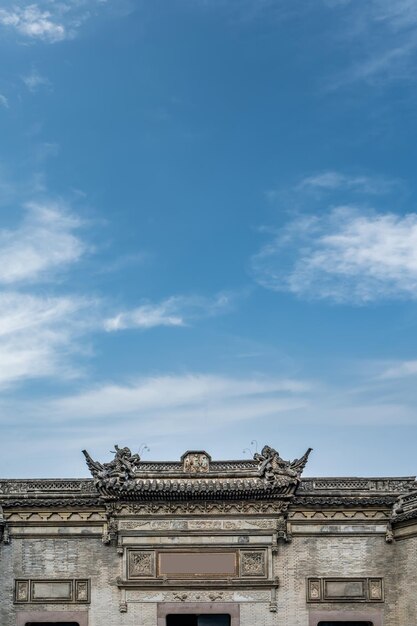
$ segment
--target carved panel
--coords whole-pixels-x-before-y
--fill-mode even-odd
[[[29,600],[29,582],[30,581],[26,580],[15,581],[15,601],[18,602],[28,602]]]
[[[182,552],[175,551],[159,552],[158,557],[158,576],[169,576],[173,578],[194,577],[208,577],[206,578],[219,577],[236,576],[237,572],[237,559],[236,551],[217,551],[198,550],[194,551]]]
[[[128,554],[128,578],[132,579],[139,578],[144,578],[155,577],[155,551],[135,550],[130,550]]]
[[[210,461],[210,457],[207,453],[198,451],[196,452],[189,452],[185,454],[182,458],[183,462],[183,471],[187,473],[206,473],[209,471]]]
[[[62,579],[58,580],[44,579],[20,579],[15,581],[15,585],[14,602],[18,604],[23,603],[50,603],[54,604],[59,603],[76,603],[85,604],[90,602],[90,583],[88,579]]]
[[[307,602],[382,602],[384,599],[382,578],[307,578]]]
[[[369,594],[369,599],[373,601],[383,601],[383,581],[380,577],[375,579],[370,579],[368,584]]]
[[[129,548],[127,552],[127,581],[141,580],[148,585],[153,581],[157,584],[158,579],[163,578],[165,582],[176,581],[183,579],[225,579],[237,581],[241,578],[267,578],[268,573],[267,562],[267,551],[263,549],[209,549],[199,548],[180,550],[148,550]]]
[[[33,602],[40,601],[40,602],[47,601],[71,601],[73,597],[73,583],[72,579],[67,581],[31,581],[31,597]]]
[[[256,551],[240,551],[240,575],[243,577],[266,577],[266,554],[264,550],[258,550]]]
[[[89,602],[89,585],[87,580],[75,580],[75,601],[81,603],[85,603]]]

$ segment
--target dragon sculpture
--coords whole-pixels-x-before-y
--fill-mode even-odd
[[[119,448],[119,446],[115,444],[115,458],[109,463],[102,463],[93,460],[87,451],[83,449],[83,453],[86,459],[88,467],[95,481],[96,488],[105,487],[115,488],[120,487],[130,480],[135,478],[135,474],[141,460],[139,454],[132,454],[128,447]]]
[[[297,486],[301,480],[301,474],[306,465],[310,453],[313,448],[309,448],[306,452],[300,459],[296,459],[292,462],[283,460],[275,449],[267,445],[262,448],[261,453],[255,453],[254,458],[258,463],[258,470],[259,476],[263,479],[266,484],[277,486],[293,485]]]

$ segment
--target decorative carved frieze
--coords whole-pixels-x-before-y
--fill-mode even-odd
[[[308,510],[294,510],[289,512],[288,516],[291,521],[309,521],[311,520],[318,521],[322,520],[327,521],[331,520],[336,521],[366,520],[377,521],[386,521],[390,516],[389,508],[383,509],[361,509],[357,510],[347,509],[343,509],[339,507],[338,509],[330,509],[316,510],[312,509]]]
[[[216,502],[159,502],[137,503],[110,503],[109,508],[114,514],[123,517],[127,516],[174,515],[186,516],[191,515],[204,515],[208,514],[217,515],[268,514],[274,515],[279,514],[288,509],[288,502],[279,500],[277,501],[254,501],[230,502],[226,501]]]
[[[192,518],[186,519],[151,519],[147,518],[143,519],[120,519],[118,523],[119,525],[119,532],[128,531],[200,531],[242,531],[247,532],[256,529],[275,531],[277,527],[277,523],[275,517],[267,518],[255,518],[228,519],[215,517],[210,519],[196,519]]]
[[[384,596],[383,578],[330,578],[323,577],[319,578],[307,578],[307,602],[311,603],[336,602],[383,602]]]
[[[357,508],[366,507],[383,507],[390,508],[398,498],[394,495],[375,495],[375,497],[358,497],[342,496],[338,495],[332,496],[315,495],[303,496],[296,495],[291,503],[293,507],[304,507],[308,508],[315,507],[319,509],[324,508],[347,507],[353,507]]]
[[[301,496],[301,492],[317,493],[319,491],[325,492],[336,491],[363,492],[380,494],[385,493],[406,493],[417,488],[415,476],[411,477],[399,478],[324,478],[304,478],[298,490]]]
[[[46,522],[52,523],[73,522],[94,522],[101,523],[106,521],[106,516],[104,510],[100,511],[78,510],[74,511],[68,510],[59,510],[42,509],[38,510],[25,511],[19,510],[8,510],[5,516],[8,523],[23,524],[35,524],[40,521],[43,525]]]

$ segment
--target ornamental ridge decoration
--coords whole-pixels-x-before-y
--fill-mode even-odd
[[[94,480],[94,485],[102,497],[108,500],[174,500],[178,501],[201,500],[287,500],[292,498],[301,481],[301,474],[307,463],[311,448],[299,459],[292,461],[284,461],[275,449],[265,445],[260,453],[256,453],[251,463],[235,461],[219,463],[211,462],[211,457],[204,451],[188,451],[181,457],[182,475],[178,475],[178,463],[173,471],[158,470],[158,464],[153,464],[153,471],[149,471],[149,463],[142,463],[139,454],[133,454],[128,447],[121,448],[116,445],[113,460],[107,463],[101,463],[92,459],[87,450],[82,450]]]

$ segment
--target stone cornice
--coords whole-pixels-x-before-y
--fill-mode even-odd
[[[309,477],[303,479],[293,498],[264,485],[260,488],[260,477],[242,481],[229,477],[229,487],[223,487],[223,492],[215,498],[210,498],[210,489],[223,483],[212,476],[213,487],[208,486],[207,478],[198,475],[192,484],[198,487],[191,496],[187,491],[187,478],[182,478],[172,482],[177,491],[175,501],[209,501],[215,499],[229,501],[233,499],[271,501],[275,499],[291,502],[291,506],[307,506],[320,507],[343,506],[347,507],[362,506],[392,506],[397,499],[402,497],[406,508],[405,512],[409,520],[417,511],[416,483],[414,477],[402,477],[363,478],[349,477],[331,478],[323,477],[317,478]],[[14,479],[12,480],[0,480],[0,505],[7,508],[45,507],[49,508],[70,507],[92,507],[103,506],[103,500],[91,479]],[[161,493],[153,489],[153,482],[149,479],[149,491],[144,489],[143,501],[158,502],[169,502],[175,500],[167,496],[166,492]],[[403,514],[398,512],[393,521],[400,522]],[[123,501],[130,501],[129,497],[123,497]]]

